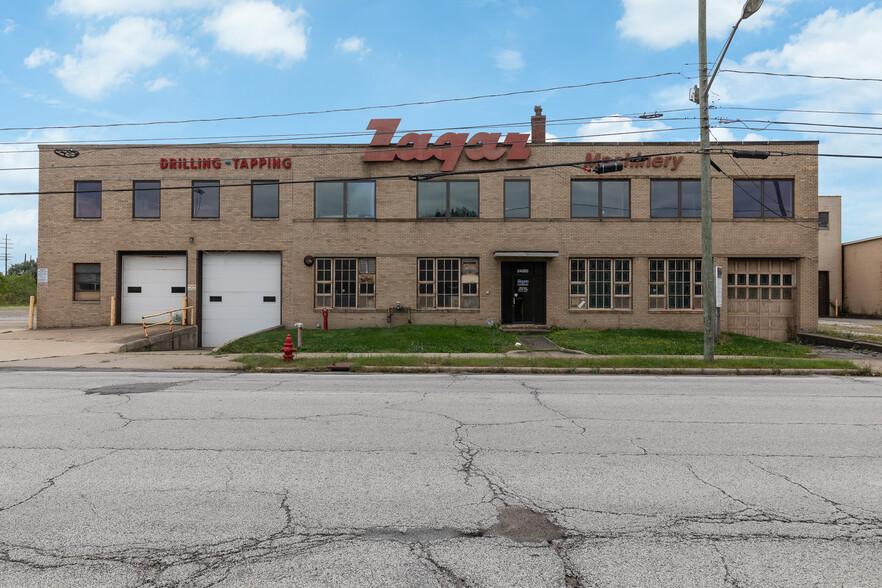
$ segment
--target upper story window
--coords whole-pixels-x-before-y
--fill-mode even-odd
[[[777,218],[794,216],[793,203],[793,180],[735,180],[733,191],[733,217],[758,218]]]
[[[375,218],[375,183],[371,181],[337,181],[333,182],[315,182],[315,218]]]
[[[133,218],[160,218],[160,181],[135,181],[133,184]]]
[[[74,263],[74,300],[81,301],[95,301],[100,299],[100,264],[96,263]]]
[[[820,211],[818,218],[818,229],[829,229],[829,212],[825,211]]]
[[[74,214],[74,218],[101,218],[102,183],[99,181],[75,181]]]
[[[530,218],[530,180],[526,179],[506,179],[504,182],[504,218]]]
[[[701,218],[701,184],[699,180],[652,180],[650,196],[651,204],[651,218]]]
[[[571,218],[630,218],[630,182],[626,180],[571,180]]]
[[[252,183],[252,218],[279,218],[279,182],[276,180],[254,180]]]
[[[440,181],[423,181],[418,183],[417,196],[418,218],[451,218],[468,217],[477,218],[479,214],[479,184],[477,180],[442,180]]]
[[[192,218],[219,218],[219,181],[192,181]]]

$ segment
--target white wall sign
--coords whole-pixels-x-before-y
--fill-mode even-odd
[[[37,268],[37,283],[48,283],[48,268]]]

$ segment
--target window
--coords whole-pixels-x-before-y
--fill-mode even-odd
[[[74,263],[74,300],[81,301],[96,301],[100,299],[100,264],[94,263]]]
[[[530,180],[507,180],[504,180],[504,218],[530,218]]]
[[[572,180],[571,185],[571,218],[630,218],[630,185],[628,180]]]
[[[823,211],[825,212],[819,212],[818,221],[818,229],[829,229],[829,212]]]
[[[702,310],[703,298],[702,300],[701,259],[650,259],[650,274],[649,285],[650,309],[661,310]]]
[[[791,300],[793,296],[793,283],[792,274],[782,273],[729,273],[727,277],[727,298],[743,300]]]
[[[329,308],[375,308],[375,258],[320,258],[315,261],[316,275],[315,306]]]
[[[315,218],[375,218],[375,182],[345,182],[315,182]]]
[[[279,185],[278,181],[268,180],[254,180],[252,183],[252,218],[279,218]]]
[[[192,218],[219,218],[219,181],[192,181]]]
[[[75,184],[75,210],[74,214],[75,218],[101,218],[101,209],[102,185],[100,181],[77,181]]]
[[[160,218],[160,181],[135,181],[133,184],[133,218]]]
[[[418,308],[455,309],[479,309],[479,275],[478,258],[420,258],[418,262]]]
[[[760,218],[770,218],[793,217],[793,180],[735,180],[734,184],[733,201],[733,217]]]
[[[651,180],[651,218],[701,218],[701,184],[699,180]]]
[[[631,309],[631,259],[570,259],[570,308],[577,309]]]
[[[470,217],[477,218],[479,214],[479,183],[475,180],[461,180],[457,181],[423,181],[418,183],[417,195],[418,205],[417,218],[449,218]]]

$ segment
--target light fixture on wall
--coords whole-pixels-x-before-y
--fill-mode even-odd
[[[191,236],[189,238],[189,243],[194,243],[194,238],[195,237]]]

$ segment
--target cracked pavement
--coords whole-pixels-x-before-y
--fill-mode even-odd
[[[720,586],[878,586],[882,562],[882,381],[869,378],[764,378],[268,374],[169,372],[0,371],[0,587],[59,586],[416,586],[423,587]]]

